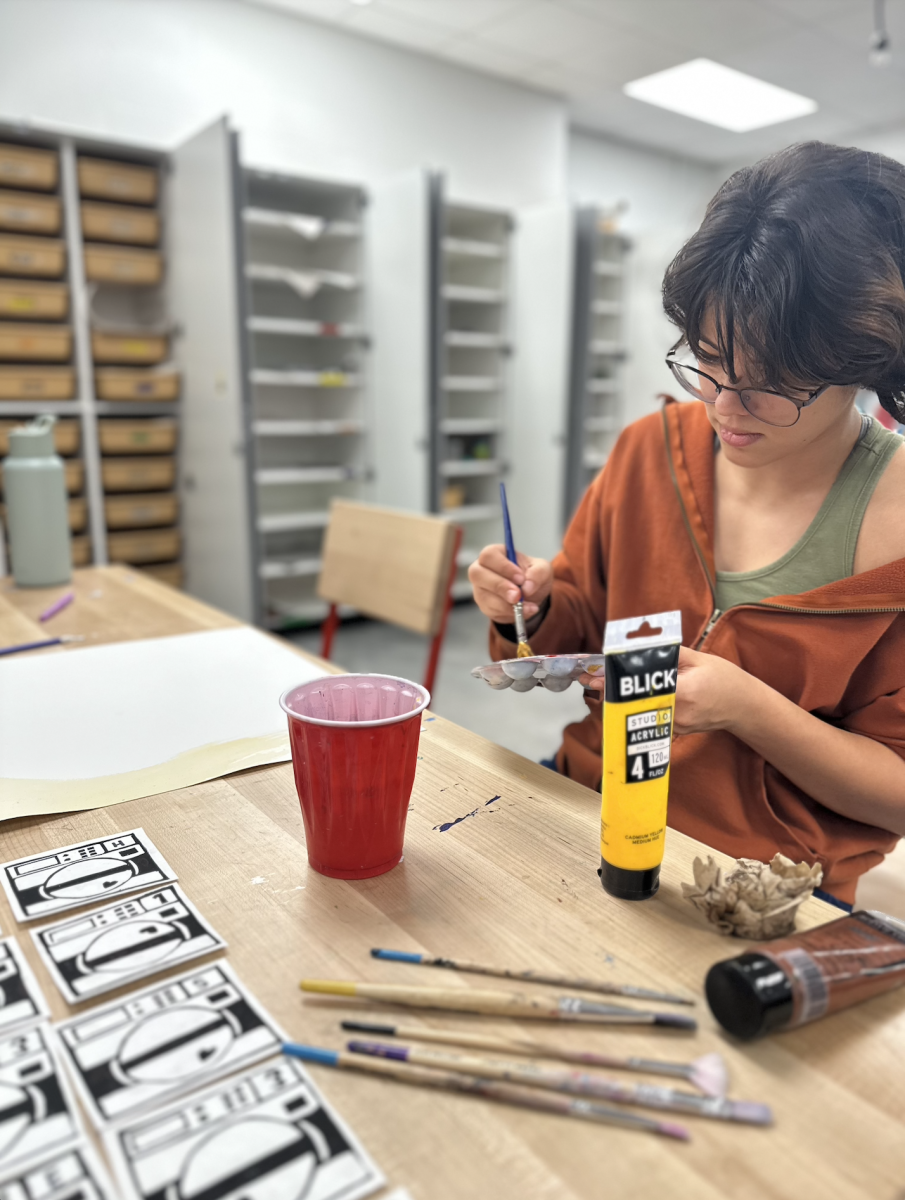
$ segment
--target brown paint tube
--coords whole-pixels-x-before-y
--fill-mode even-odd
[[[714,964],[704,980],[707,999],[715,1018],[732,1036],[748,1041],[775,1030],[799,1026],[905,984],[905,923],[877,911],[860,911],[808,931],[752,948],[748,953]]]

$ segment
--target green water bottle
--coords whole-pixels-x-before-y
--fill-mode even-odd
[[[16,585],[24,587],[46,587],[69,582],[72,570],[64,466],[53,445],[53,428],[56,418],[51,415],[41,415],[29,424],[11,430],[9,434],[9,456],[3,461],[3,483],[11,567]]]

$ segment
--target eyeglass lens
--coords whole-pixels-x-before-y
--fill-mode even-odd
[[[773,393],[746,389],[737,393],[745,410],[760,421],[776,426],[787,427],[797,423],[800,408],[793,400]],[[679,383],[688,393],[709,404],[715,404],[721,390],[713,381],[690,366],[678,363],[671,363],[671,368]]]

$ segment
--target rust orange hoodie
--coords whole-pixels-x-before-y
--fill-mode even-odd
[[[662,412],[641,419],[623,431],[603,470],[587,491],[553,563],[554,581],[550,610],[530,641],[536,654],[601,651],[605,621],[674,609],[682,611],[683,644],[734,662],[816,716],[855,733],[872,737],[905,757],[905,559],[807,592],[734,607],[714,619],[714,434],[702,404],[667,401]],[[672,752],[668,824],[730,855],[769,861],[777,849],[795,861],[821,862],[824,888],[842,900],[853,903],[857,879],[893,848],[897,835],[834,813],[800,789],[733,734],[721,731],[680,736]],[[566,728],[557,763],[563,774],[598,790],[602,772],[601,700],[588,698],[589,716]],[[491,626],[491,654],[496,658],[515,657],[515,646]]]

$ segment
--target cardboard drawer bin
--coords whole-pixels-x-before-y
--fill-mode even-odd
[[[172,525],[178,520],[178,499],[176,493],[152,492],[147,494],[128,494],[106,497],[104,505],[106,522],[108,529],[124,529]]]
[[[156,490],[170,490],[174,487],[176,479],[176,463],[173,457],[149,457],[109,458],[102,459],[102,481],[105,492],[140,492]]]
[[[183,586],[184,574],[182,564],[178,562],[167,562],[147,565],[140,568],[141,573],[150,576],[163,583],[180,590]]]
[[[0,228],[22,233],[47,234],[56,234],[60,232],[62,211],[58,197],[0,189]]]
[[[81,533],[86,529],[88,516],[87,509],[87,500],[83,497],[71,497],[68,501],[68,515],[70,532],[76,534]]]
[[[176,446],[177,424],[172,420],[156,418],[147,420],[101,419],[98,424],[101,453],[114,455],[133,454],[172,454]]]
[[[72,537],[71,542],[72,562],[74,567],[88,566],[91,561],[91,547],[90,538],[86,535]]]
[[[7,400],[75,400],[75,372],[69,367],[0,366],[0,402]]]
[[[159,217],[155,210],[138,208],[122,205],[113,205],[93,203],[81,203],[81,220],[83,237],[87,240],[151,246],[158,242],[160,229]]]
[[[0,274],[58,278],[64,273],[66,259],[64,242],[58,239],[0,234]]]
[[[121,367],[117,368],[101,368],[95,372],[95,391],[98,399],[110,401],[174,401],[178,399],[180,379],[177,370],[150,370]]]
[[[8,279],[0,276],[0,319],[63,320],[68,315],[69,305],[69,290],[65,284],[47,283]]]
[[[56,188],[58,181],[58,158],[56,152],[4,143],[0,145],[0,186],[50,191]]]
[[[168,528],[112,533],[108,537],[108,555],[111,562],[134,563],[162,561],[178,558],[181,547],[179,530],[175,528]]]
[[[143,285],[153,285],[159,283],[163,274],[163,257],[158,251],[90,243],[86,243],[84,249],[85,274],[88,281]]]
[[[97,364],[156,364],[164,361],[168,354],[168,341],[165,335],[119,334],[92,332],[91,339],[93,361]]]
[[[154,204],[157,198],[158,184],[157,170],[152,167],[139,166],[115,161],[80,156],[78,160],[78,182],[81,196],[138,204]]]
[[[72,332],[68,326],[0,322],[0,361],[51,361],[60,362],[70,360],[72,351]]]
[[[80,426],[78,420],[68,419],[60,419],[54,426],[54,450],[63,457],[77,453],[80,443]],[[9,431],[31,421],[32,417],[19,417],[0,420],[0,458],[5,457],[9,452]],[[68,468],[70,464],[65,462],[64,466]]]

